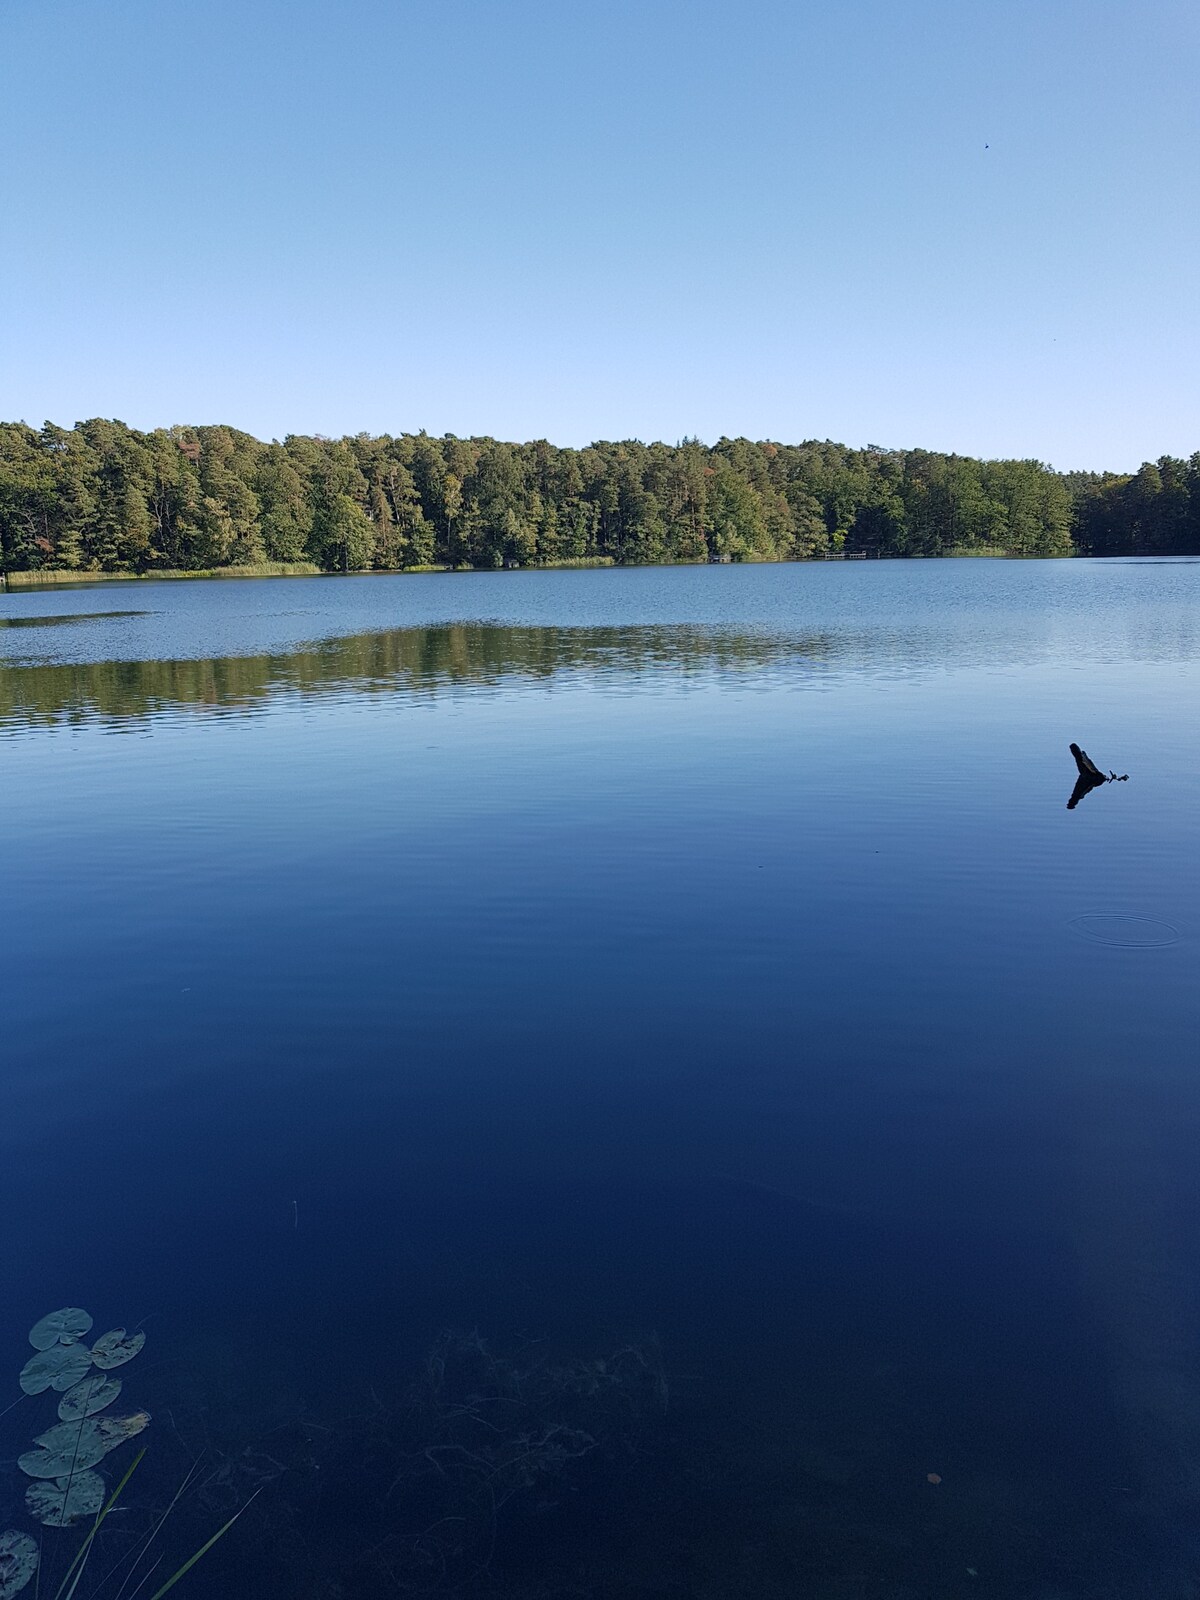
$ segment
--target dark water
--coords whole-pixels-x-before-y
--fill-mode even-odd
[[[243,1519],[175,1593],[308,1600],[394,1595],[1092,1600],[1200,1595],[1200,909],[1200,564],[960,562],[130,585],[0,595],[0,800],[4,987],[0,1333],[14,1396],[32,1321],[67,1303],[148,1334],[124,1395],[155,1415],[124,1526],[106,1524],[97,1583],[199,1456],[199,1476],[164,1529],[162,1577],[258,1488]],[[28,1527],[14,1456],[54,1417],[49,1394],[22,1401],[3,1418],[0,1520]],[[1100,788],[1069,813],[1072,738],[1131,781]]]

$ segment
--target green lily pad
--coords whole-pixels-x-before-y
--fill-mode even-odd
[[[97,1473],[85,1470],[63,1477],[56,1482],[38,1482],[30,1485],[26,1493],[26,1506],[32,1516],[48,1526],[62,1527],[98,1512],[105,1501],[105,1482]]]
[[[75,1422],[102,1411],[118,1397],[122,1388],[122,1379],[92,1374],[66,1392],[58,1406],[58,1415],[65,1422]]]
[[[43,1448],[26,1452],[18,1457],[18,1467],[29,1476],[41,1478],[59,1478],[92,1467],[101,1460],[111,1447],[94,1419],[86,1419],[80,1422],[59,1423],[38,1437],[35,1442]]]
[[[36,1542],[26,1534],[17,1530],[10,1529],[0,1535],[0,1600],[10,1600],[26,1586],[33,1576],[38,1566],[39,1554]]]
[[[28,1475],[40,1478],[59,1478],[93,1467],[109,1452],[144,1430],[150,1420],[149,1414],[143,1411],[124,1416],[108,1417],[87,1417],[78,1421],[60,1422],[34,1439],[40,1449],[26,1452],[18,1458],[18,1467]]]
[[[94,1356],[81,1344],[54,1344],[31,1357],[22,1370],[19,1380],[22,1390],[28,1394],[38,1394],[51,1387],[58,1391],[65,1391],[81,1381],[89,1372]]]
[[[145,1344],[145,1332],[126,1333],[125,1328],[118,1328],[102,1336],[92,1347],[91,1360],[104,1371],[121,1366],[137,1355]]]
[[[82,1338],[92,1327],[93,1319],[87,1312],[79,1308],[68,1307],[51,1313],[39,1320],[31,1330],[29,1335],[30,1343],[39,1351],[47,1349],[58,1343],[71,1344]]]

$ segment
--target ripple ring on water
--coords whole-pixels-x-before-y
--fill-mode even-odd
[[[1180,930],[1166,920],[1133,915],[1092,913],[1071,918],[1068,925],[1083,937],[1092,942],[1123,949],[1149,949],[1164,948],[1178,943],[1181,937]]]

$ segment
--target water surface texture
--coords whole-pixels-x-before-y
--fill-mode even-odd
[[[0,738],[4,983],[0,1337],[14,1399],[33,1321],[67,1304],[148,1335],[125,1390],[155,1416],[130,1518],[162,1508],[194,1458],[201,1473],[162,1537],[180,1560],[258,1488],[247,1515],[176,1592],[286,1600],[416,1595],[819,1600],[1185,1600],[1200,1593],[1200,1011],[1199,950],[1200,564],[946,562],[125,584],[0,594]],[[0,1519],[27,1526],[15,1458],[46,1420],[42,1395],[5,1414]],[[1070,812],[1072,739],[1130,781],[1097,788]],[[114,1515],[101,1537],[114,1563],[125,1535]]]

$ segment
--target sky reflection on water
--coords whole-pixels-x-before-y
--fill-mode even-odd
[[[257,1500],[236,1556],[214,1554],[204,1593],[306,1596],[353,1569],[355,1593],[387,1592],[378,1566],[354,1567],[345,1539],[378,1544],[404,1507],[321,1498],[318,1475],[350,1470],[322,1432],[383,1407],[392,1417],[444,1329],[475,1330],[506,1359],[534,1342],[565,1363],[650,1351],[671,1396],[666,1414],[640,1415],[630,1456],[613,1443],[516,1497],[501,1524],[483,1592],[716,1595],[1190,1597],[1200,1439],[1197,918],[1194,771],[1200,683],[1195,566],[956,562],[690,572],[511,574],[465,579],[138,585],[151,616],[0,633],[8,995],[1,1211],[14,1373],[28,1324],[52,1305],[78,1303],[120,1322],[151,1314],[146,1404],[179,1424],[153,1436],[164,1483],[186,1447],[269,1449],[287,1468]],[[1072,740],[1130,777],[1068,813]],[[1082,937],[1118,921],[1174,928],[1171,944]],[[59,593],[0,596],[2,612],[66,610]]]

